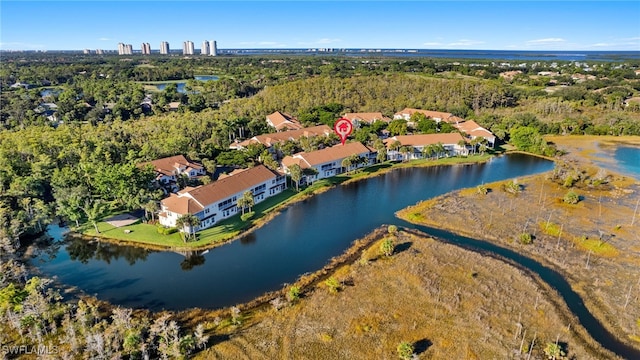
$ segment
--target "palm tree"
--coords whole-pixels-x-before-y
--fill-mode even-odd
[[[376,159],[376,161],[381,162],[383,162],[387,160],[387,150],[386,146],[382,140],[381,139],[377,139],[374,141],[374,145],[373,145],[377,152]]]
[[[187,240],[191,238],[192,235],[195,235],[195,228],[200,225],[200,219],[192,214],[188,213],[179,217],[176,221],[176,227],[182,228],[183,232],[187,234],[184,238],[184,241],[187,242]]]
[[[241,209],[242,213],[243,216],[246,206],[245,198],[244,197],[240,197],[237,201],[237,207]]]
[[[487,149],[487,145],[488,141],[484,138],[481,138],[480,142],[479,143],[479,150],[480,150],[482,155],[484,155],[484,154]]]
[[[157,202],[154,200],[149,200],[149,201],[142,205],[145,212],[145,218],[148,218],[148,214],[151,214],[152,220],[153,221],[155,221],[155,212],[159,210],[159,206]]]
[[[347,157],[343,159],[341,163],[341,166],[345,168],[345,172],[347,172],[348,173],[350,169],[353,164],[351,158],[352,157]]]
[[[251,212],[253,205],[254,207],[255,201],[252,191],[245,191],[243,194],[243,198],[245,198],[246,204],[246,205],[249,209],[248,208],[249,212]]]
[[[409,146],[402,146],[399,151],[403,154],[403,161],[409,160],[408,159],[408,154],[412,153],[413,147]]]
[[[434,152],[434,148],[433,145],[428,145],[423,148],[423,153],[424,153],[430,158],[431,158]]]
[[[465,149],[466,149],[466,145],[467,145],[466,141],[462,139],[463,140],[458,141],[458,143],[457,143],[460,148]],[[472,144],[473,146],[473,143]]]
[[[289,169],[291,180],[295,182],[296,184],[296,191],[298,191],[299,183],[302,177],[302,170],[300,166],[296,164],[295,164],[288,168]]]
[[[437,155],[438,160],[439,159],[441,154],[445,152],[445,148],[443,144],[440,142],[439,142],[433,146]]]
[[[245,208],[249,207],[249,212],[250,212],[255,203],[253,195],[254,194],[250,191],[248,190],[244,192],[242,197],[237,200],[237,206],[241,208],[242,212],[243,216],[245,212]]]

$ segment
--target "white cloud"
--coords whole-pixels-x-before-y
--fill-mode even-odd
[[[530,40],[525,43],[533,45],[541,44],[542,45],[551,44],[555,44],[567,41],[561,38],[542,38],[544,39],[540,39]]]
[[[97,40],[101,41],[111,41],[112,39],[106,37],[102,37]]]
[[[609,47],[614,46],[617,44],[607,43],[597,43],[589,45],[589,47]]]
[[[450,43],[448,43],[447,46],[472,46],[477,45],[484,44],[484,41],[480,41],[464,39],[463,39]]]
[[[442,43],[438,42],[426,42],[422,44],[425,46],[439,46],[443,45]]]
[[[316,41],[317,44],[328,44],[340,42],[343,40],[336,38],[337,39],[323,38]]]

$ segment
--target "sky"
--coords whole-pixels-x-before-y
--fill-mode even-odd
[[[499,50],[611,50],[640,51],[640,1],[359,1],[157,1],[30,1],[0,0],[0,50],[72,50],[93,49],[116,50],[120,42],[133,45],[133,50],[139,50],[141,43],[148,42],[153,50],[158,50],[162,41],[168,41],[172,49],[181,49],[183,41],[192,40],[198,50],[204,40],[216,40],[219,49],[278,48],[333,48]]]

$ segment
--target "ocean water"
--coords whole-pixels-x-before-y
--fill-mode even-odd
[[[308,55],[367,56],[402,57],[442,58],[459,59],[481,59],[518,61],[605,61],[613,62],[631,60],[640,60],[640,51],[539,51],[517,50],[457,50],[403,49],[223,49],[220,53],[243,55],[290,54]]]

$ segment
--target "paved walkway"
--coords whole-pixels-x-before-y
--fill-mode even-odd
[[[133,214],[126,213],[124,214],[117,215],[107,219],[105,219],[105,222],[115,227],[121,227],[133,224],[139,220],[139,218],[132,215]]]

